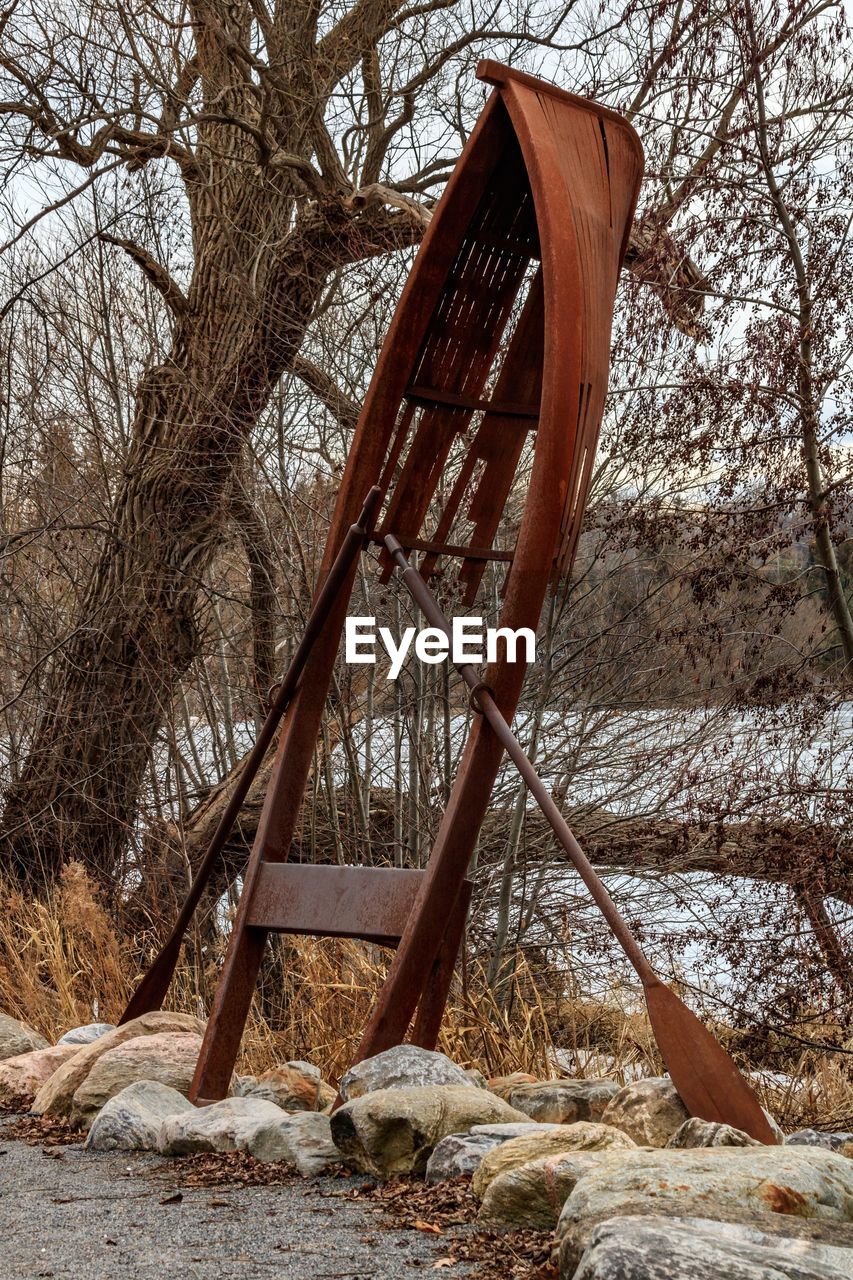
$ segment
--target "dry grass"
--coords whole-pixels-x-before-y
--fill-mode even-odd
[[[541,1078],[562,1074],[614,1077],[623,1080],[660,1073],[662,1066],[648,1023],[632,992],[614,987],[604,1000],[561,995],[562,983],[554,971],[534,972],[522,953],[514,958],[512,997],[500,1005],[485,980],[484,966],[470,956],[452,992],[439,1047],[461,1065],[478,1068],[487,1076],[523,1071]],[[93,1020],[117,1021],[137,977],[141,949],[137,939],[120,939],[83,867],[71,864],[48,901],[34,901],[0,887],[0,1010],[28,1021],[52,1041],[71,1026]],[[350,1061],[391,954],[366,944],[340,940],[281,937],[274,940],[261,987],[252,1008],[237,1070],[257,1072],[285,1059],[301,1058],[316,1062],[327,1079],[336,1080]],[[716,1028],[745,1068],[756,1070],[769,1066],[788,1077],[782,1081],[770,1074],[755,1081],[763,1102],[785,1127],[853,1128],[853,1092],[850,1075],[851,1055],[801,1046],[781,1063],[777,1044],[770,1058],[728,1026]],[[218,960],[209,960],[207,972],[198,973],[186,948],[171,993],[170,1006],[197,1014],[210,1001]]]

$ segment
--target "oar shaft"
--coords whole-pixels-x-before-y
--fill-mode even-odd
[[[476,690],[477,703],[537,802],[557,838],[577,870],[644,985],[659,981],[621,914],[579,844],[547,789],[473,666],[466,663],[456,663],[457,670],[472,691]],[[387,535],[384,542],[400,570],[404,583],[430,624],[443,632],[452,644],[451,626],[424,580],[411,566],[399,541],[392,535]]]

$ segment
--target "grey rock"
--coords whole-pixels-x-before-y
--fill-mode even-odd
[[[183,1155],[201,1152],[227,1152],[239,1149],[248,1150],[254,1134],[263,1127],[273,1125],[289,1116],[272,1102],[256,1098],[230,1097],[207,1106],[196,1108],[166,1117],[163,1121],[158,1136],[158,1150],[165,1155]]]
[[[606,1107],[602,1117],[603,1122],[622,1129],[638,1144],[663,1148],[673,1135],[690,1117],[671,1080],[667,1077],[652,1077],[633,1082],[617,1092]]]
[[[0,1013],[0,1060],[19,1056],[37,1050],[49,1047],[49,1042],[36,1031],[25,1023],[8,1015]]]
[[[56,1043],[60,1045],[66,1044],[81,1045],[89,1044],[116,1028],[114,1024],[95,1022],[70,1029],[61,1036]]]
[[[832,1151],[839,1151],[848,1146],[853,1144],[853,1132],[823,1132],[808,1128],[787,1135],[784,1142],[788,1145],[801,1145],[818,1147]]]
[[[436,1183],[457,1177],[473,1175],[484,1157],[497,1146],[522,1135],[536,1131],[541,1132],[548,1127],[533,1122],[475,1125],[469,1132],[448,1135],[439,1142],[429,1158],[426,1168],[426,1182]]]
[[[427,1162],[425,1176],[428,1183],[438,1183],[461,1176],[471,1176],[479,1166],[485,1155],[501,1142],[500,1138],[472,1132],[448,1135],[437,1144]]]
[[[637,1150],[621,1153],[623,1158],[581,1178],[564,1204],[556,1230],[563,1274],[571,1275],[590,1236],[592,1227],[606,1218],[630,1214],[691,1216],[738,1221],[746,1217],[776,1219],[781,1215],[820,1219],[839,1224],[853,1222],[853,1164],[841,1156],[814,1147],[759,1146],[717,1147],[686,1150]]]
[[[381,1178],[406,1173],[424,1174],[430,1154],[441,1140],[450,1134],[468,1131],[475,1125],[511,1122],[526,1122],[527,1118],[490,1092],[467,1083],[448,1086],[398,1087],[372,1091],[339,1107],[331,1116],[332,1136],[344,1162],[351,1167]]]
[[[332,1139],[329,1116],[315,1112],[299,1112],[268,1121],[263,1121],[254,1129],[246,1133],[240,1147],[261,1161],[282,1162],[295,1166],[299,1173],[306,1177],[317,1176],[330,1167],[340,1162],[340,1155]]]
[[[728,1204],[718,1206],[708,1200],[697,1213],[702,1213],[702,1220],[733,1224],[741,1224],[771,1236],[781,1236],[824,1243],[853,1250],[853,1223],[842,1223],[816,1218],[809,1219],[785,1214],[757,1212],[751,1206],[739,1207]],[[685,1209],[675,1201],[655,1204],[647,1199],[633,1200],[629,1199],[620,1203],[618,1208],[603,1206],[600,1214],[590,1214],[572,1235],[557,1236],[559,1246],[554,1253],[555,1262],[559,1257],[562,1276],[572,1276],[597,1226],[616,1217],[684,1219]]]
[[[576,1269],[559,1271],[564,1280],[671,1280],[718,1280],[725,1276],[745,1280],[848,1280],[853,1271],[853,1251],[805,1240],[771,1235],[751,1226],[698,1219],[675,1219],[620,1216],[598,1224]]]
[[[512,1106],[528,1115],[534,1120],[544,1123],[566,1124],[578,1121],[597,1121],[601,1119],[605,1109],[613,1097],[622,1091],[620,1085],[612,1080],[579,1080],[566,1079],[521,1084],[511,1090],[507,1099]]]
[[[408,1044],[396,1046],[354,1065],[342,1077],[339,1087],[341,1098],[346,1102],[379,1090],[434,1086],[479,1087],[462,1069],[443,1054]]]
[[[695,1117],[688,1120],[678,1128],[666,1144],[668,1148],[678,1149],[716,1147],[730,1147],[759,1146],[764,1145],[746,1133],[729,1125],[707,1121]]]
[[[94,1118],[84,1146],[91,1151],[130,1150],[154,1151],[158,1149],[158,1139],[163,1120],[170,1116],[195,1110],[192,1104],[177,1090],[159,1082],[143,1080],[129,1085],[107,1101]]]

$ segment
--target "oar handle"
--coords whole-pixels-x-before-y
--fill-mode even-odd
[[[347,531],[335,558],[311,608],[301,640],[281,681],[278,685],[265,720],[236,780],[228,803],[210,840],[172,930],[123,1013],[121,1022],[160,1006],[175,969],[180,945],[189,923],[208,883],[211,873],[287,708],[297,690],[306,662],[355,559],[372,531],[383,493],[379,486],[374,486],[369,492],[357,521]]]
[[[587,887],[645,987],[660,982],[620,912],[574,836],[556,804],[506,721],[478,672],[470,663],[456,663],[457,670],[476,697],[476,702],[539,805],[551,828]],[[383,541],[400,570],[404,583],[430,624],[444,633],[452,644],[451,626],[425,581],[409,563],[402,546],[394,535],[387,535]]]

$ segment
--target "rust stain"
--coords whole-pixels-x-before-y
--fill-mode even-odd
[[[803,1195],[792,1188],[781,1186],[771,1183],[766,1183],[760,1192],[760,1196],[768,1205],[772,1212],[802,1217],[809,1217],[807,1201]]]

